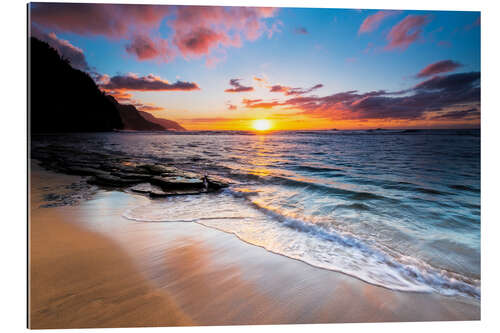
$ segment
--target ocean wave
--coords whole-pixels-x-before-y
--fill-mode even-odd
[[[394,290],[414,292],[435,292],[445,295],[460,295],[480,299],[480,281],[445,269],[439,269],[419,259],[403,255],[390,248],[385,248],[373,241],[362,239],[351,233],[333,229],[331,223],[313,223],[309,221],[285,215],[281,211],[260,205],[250,198],[255,194],[250,191],[241,193],[228,190],[221,194],[209,197],[177,198],[153,203],[126,211],[123,215],[127,219],[146,222],[194,222],[233,234],[244,241],[282,255],[299,260],[316,267],[340,272],[350,275],[366,282]],[[194,204],[198,209],[192,210]]]

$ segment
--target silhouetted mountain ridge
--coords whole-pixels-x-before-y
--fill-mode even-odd
[[[126,130],[149,131],[161,131],[166,129],[162,126],[144,119],[141,115],[134,105],[126,104],[122,104],[118,103],[114,97],[107,95],[106,97],[110,100],[119,112],[121,118],[123,122],[123,129]]]
[[[158,118],[147,112],[143,111],[139,111],[140,115],[145,119],[151,122],[158,124],[162,126],[167,130],[182,131],[186,131],[186,129],[176,122],[174,121],[162,118]]]
[[[109,131],[123,128],[123,124],[118,111],[114,106],[99,89],[92,78],[86,73],[73,68],[67,60],[61,58],[57,51],[44,42],[32,37],[30,41],[29,68],[29,96],[31,123],[31,133],[82,132]]]
[[[88,74],[71,66],[69,60],[61,58],[58,52],[47,43],[31,36],[30,40],[29,69],[29,89],[31,125],[31,133],[93,132],[110,131],[119,129],[143,131],[152,131],[173,130],[186,131],[183,127],[173,121],[156,117],[146,112],[137,110],[134,105],[118,103],[114,97],[104,94]]]

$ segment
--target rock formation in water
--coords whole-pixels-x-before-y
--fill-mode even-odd
[[[159,197],[200,194],[216,191],[228,185],[226,181],[214,175],[209,176],[198,173],[182,170],[174,166],[155,163],[138,162],[131,158],[117,153],[111,153],[107,154],[90,151],[75,150],[75,147],[68,146],[49,145],[31,149],[31,158],[38,160],[42,167],[58,172],[83,176],[87,176],[86,180],[89,184],[96,185],[106,188],[117,188],[126,189],[153,197]]]

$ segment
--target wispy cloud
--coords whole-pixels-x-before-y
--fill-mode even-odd
[[[377,13],[370,15],[363,21],[358,31],[358,34],[361,34],[371,32],[379,27],[382,21],[392,16],[402,13],[402,11],[397,11],[381,10],[383,11],[378,11]]]
[[[270,92],[283,93],[288,96],[291,95],[301,95],[306,94],[323,87],[323,84],[317,84],[307,89],[301,88],[295,88],[287,86],[279,85],[273,85],[268,87]]]
[[[429,65],[422,69],[416,76],[418,78],[422,78],[437,74],[450,72],[462,66],[463,65],[459,63],[451,60],[444,60],[442,61],[436,62]]]
[[[408,46],[418,40],[421,36],[423,27],[430,22],[431,18],[429,15],[409,15],[401,21],[392,28],[387,36],[388,43],[385,48],[387,50],[397,49],[406,50]]]
[[[243,99],[242,102],[245,106],[246,108],[255,109],[271,109],[276,106],[283,105],[283,104],[277,101],[273,101],[265,102],[261,99]]]

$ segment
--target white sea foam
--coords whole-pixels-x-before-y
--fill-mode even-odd
[[[200,196],[186,196],[153,201],[149,204],[129,209],[124,213],[124,217],[135,221],[154,222],[193,222],[233,234],[242,240],[249,243],[320,268],[342,272],[367,282],[394,290],[416,292],[436,292],[446,295],[464,295],[480,299],[480,281],[464,277],[459,274],[435,268],[418,259],[398,254],[393,251],[384,251],[368,241],[362,240],[347,232],[337,232],[309,222],[280,215],[276,212],[256,205],[244,197],[237,197],[226,191],[225,193]]]

